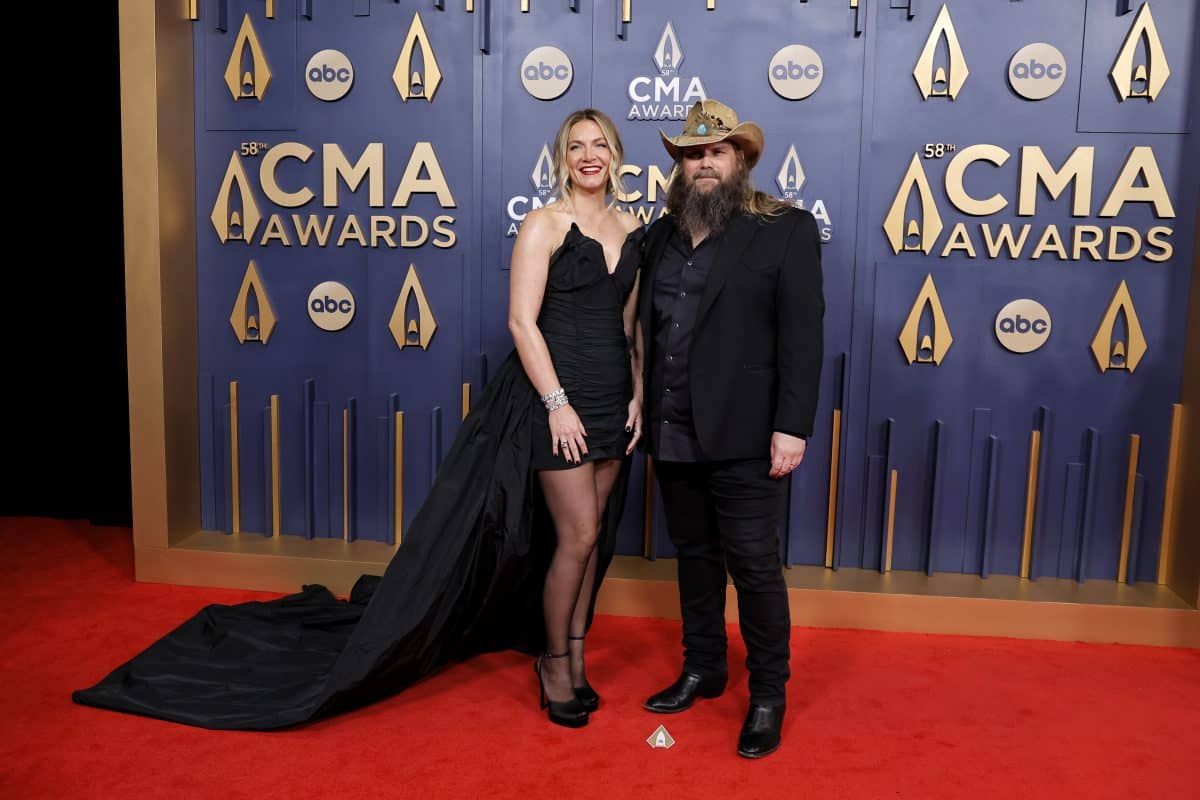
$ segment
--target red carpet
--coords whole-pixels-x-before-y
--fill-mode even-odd
[[[740,760],[733,750],[747,699],[741,640],[731,631],[733,691],[677,716],[660,717],[640,710],[640,701],[675,678],[678,663],[678,622],[601,616],[590,641],[590,677],[606,700],[587,728],[575,732],[551,726],[537,709],[535,680],[527,658],[511,653],[492,654],[450,669],[381,704],[293,731],[272,733],[214,732],[73,705],[70,690],[89,685],[205,604],[261,599],[264,593],[138,584],[132,580],[132,546],[128,530],[51,520],[0,519],[4,593],[0,605],[0,798],[243,798],[514,797],[560,800],[580,798],[1002,798],[1179,798],[1200,796],[1200,651],[795,628],[792,635],[793,669],[783,749],[761,762]],[[678,742],[671,750],[651,749],[644,741],[661,721]]]

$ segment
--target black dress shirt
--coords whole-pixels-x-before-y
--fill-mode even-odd
[[[721,242],[721,236],[709,237],[693,249],[690,237],[675,228],[670,236],[655,274],[653,288],[653,314],[654,363],[650,365],[650,384],[646,389],[650,452],[655,458],[668,461],[701,461],[705,459],[695,432],[692,416],[691,388],[689,384],[689,358],[698,311],[708,276]]]

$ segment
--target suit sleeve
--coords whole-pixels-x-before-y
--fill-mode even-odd
[[[786,246],[780,270],[777,291],[777,369],[779,378],[773,427],[775,431],[806,437],[812,434],[818,400],[819,381],[823,362],[823,331],[824,301],[819,232],[814,218],[808,211],[799,211],[800,218],[793,228]]]

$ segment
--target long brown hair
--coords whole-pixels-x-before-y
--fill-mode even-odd
[[[605,113],[593,108],[584,108],[573,112],[566,117],[557,132],[553,152],[556,196],[569,205],[572,199],[573,187],[566,161],[566,150],[571,129],[579,122],[587,120],[596,123],[607,141],[612,156],[608,168],[608,184],[605,192],[614,200],[625,193],[620,171],[623,164],[623,145],[614,123]]]
[[[745,188],[742,200],[742,211],[761,217],[780,215],[790,208],[795,207],[791,203],[755,188],[746,163],[744,153],[738,143],[730,138],[729,142],[737,152],[740,168],[745,171]],[[682,165],[685,154],[681,150],[675,162],[672,183],[683,174]]]

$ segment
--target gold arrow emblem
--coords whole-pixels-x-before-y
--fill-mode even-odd
[[[961,90],[969,73],[963,52],[947,7],[943,4],[913,71],[914,77],[925,99],[941,96],[954,100]],[[946,42],[947,66],[934,66],[939,41],[943,36]]]
[[[250,188],[249,180],[239,156],[236,151],[232,155],[212,210],[210,218],[222,243],[232,240],[239,240],[250,243],[261,219],[261,215]],[[235,189],[240,203],[240,211],[236,208],[232,208],[231,200]]]
[[[1091,349],[1101,371],[1105,372],[1109,369],[1125,370],[1131,373],[1135,370],[1148,349],[1146,341],[1125,281],[1121,281],[1092,341]],[[1113,339],[1117,320],[1122,312],[1125,318],[1127,335],[1125,339]]]
[[[251,21],[250,15],[246,13],[224,73],[225,81],[235,101],[246,99],[262,100],[272,77],[261,43]],[[250,61],[248,70],[244,68],[248,48]]]
[[[929,363],[940,365],[953,341],[953,337],[931,274],[927,274],[925,281],[915,301],[899,336],[899,342],[909,364],[918,363]],[[932,324],[932,333],[920,334],[920,322],[927,305],[930,310],[930,317]]]
[[[918,155],[914,154],[883,224],[884,230],[895,255],[903,251],[917,251],[929,254],[942,230],[943,224],[929,183]],[[917,192],[920,208],[920,221],[915,218],[905,220],[907,202],[914,188]]]
[[[422,22],[419,13],[415,14],[394,70],[392,78],[404,102],[413,99],[423,99],[431,103],[442,80],[442,75],[433,49]],[[418,47],[420,51],[420,65],[414,64],[414,56]]]
[[[1143,3],[1128,32],[1122,47],[1118,54],[1110,75],[1119,98],[1122,102],[1132,97],[1142,98],[1154,102],[1171,73],[1156,26],[1148,3]],[[1140,43],[1144,43],[1145,56],[1135,65]]]
[[[252,259],[248,265],[229,320],[240,343],[257,342],[266,345],[277,323],[277,318],[266,292],[255,263]]]
[[[436,320],[426,298],[414,265],[410,264],[409,270],[389,321],[389,329],[400,349],[414,345],[427,350],[437,327]],[[410,318],[406,310],[410,299],[415,303],[417,315]]]

